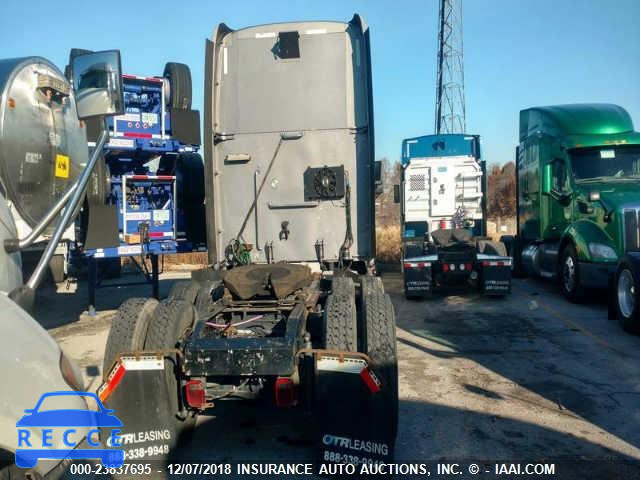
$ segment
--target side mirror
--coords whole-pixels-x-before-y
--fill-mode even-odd
[[[101,116],[119,115],[124,113],[124,105],[121,62],[119,50],[106,51],[82,54],[73,58],[71,66],[78,115],[79,119]]]
[[[394,190],[394,202],[395,204],[399,204],[400,202],[400,185],[396,184],[393,186]]]
[[[551,180],[552,164],[547,164],[543,166],[542,179],[542,195],[549,195],[551,191]]]
[[[382,170],[383,170],[382,161],[379,160],[374,162],[374,183],[375,195],[378,196],[383,193]]]

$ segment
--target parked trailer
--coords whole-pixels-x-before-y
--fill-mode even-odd
[[[638,257],[640,250],[640,133],[635,131],[629,114],[619,106],[607,104],[576,104],[529,108],[520,112],[520,143],[516,151],[517,201],[517,237],[506,239],[513,254],[516,273],[557,279],[565,298],[575,302],[583,301],[589,289],[611,288],[611,316],[618,316],[624,328],[630,331],[640,331],[640,261]]]
[[[429,298],[435,288],[446,285],[470,285],[486,295],[501,296],[510,292],[512,259],[507,255],[505,246],[486,237],[486,178],[485,163],[481,161],[479,137],[475,135],[447,134],[425,136],[403,140],[402,148],[402,167],[401,184],[396,186],[396,201],[401,203],[402,241],[402,266],[406,298]]]
[[[204,208],[204,164],[198,152],[200,140],[199,112],[191,109],[191,76],[189,68],[185,64],[171,62],[166,64],[163,76],[153,77],[122,74],[124,113],[107,119],[109,138],[103,149],[103,155],[92,178],[91,189],[82,215],[77,223],[76,236],[71,262],[79,266],[89,262],[89,302],[91,312],[96,302],[96,289],[101,283],[101,277],[119,276],[121,257],[140,258],[139,264],[153,288],[154,297],[158,295],[158,255],[206,250]],[[88,126],[89,145],[94,148],[101,126],[95,121],[89,121]],[[70,58],[89,51],[72,48]],[[147,272],[145,258],[151,258],[151,267]]]
[[[141,442],[124,446],[127,457],[144,447],[145,458],[165,457],[189,431],[200,413],[223,415],[225,401],[242,400],[286,410],[299,419],[298,427],[317,443],[324,462],[345,463],[392,458],[397,428],[398,388],[394,308],[379,279],[367,273],[374,257],[374,166],[369,29],[357,14],[349,23],[329,22],[283,23],[233,30],[221,23],[206,44],[205,86],[205,136],[214,141],[205,143],[207,231],[211,268],[194,272],[191,281],[177,283],[166,300],[130,299],[120,307],[111,327],[105,353],[104,382],[99,391],[107,406],[116,410],[124,425],[123,435],[135,435]],[[163,431],[162,439],[139,436],[138,431]]]

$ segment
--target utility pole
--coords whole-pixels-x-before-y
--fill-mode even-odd
[[[435,126],[436,134],[447,133],[466,133],[464,82],[464,76],[462,6],[462,0],[440,0],[439,15],[438,44],[438,61]]]

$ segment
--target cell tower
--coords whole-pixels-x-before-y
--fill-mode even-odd
[[[463,35],[463,17],[462,0],[441,0],[439,10],[438,55],[435,128],[436,134],[447,133],[466,133],[464,82]]]

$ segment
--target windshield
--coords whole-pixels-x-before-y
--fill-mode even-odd
[[[603,147],[574,149],[569,152],[571,160],[573,175],[576,180],[583,180],[606,177],[613,178],[636,178],[640,177],[640,145],[633,145],[629,146],[609,146]]]

